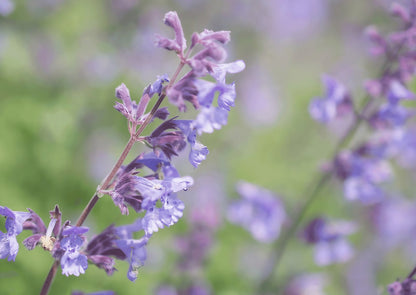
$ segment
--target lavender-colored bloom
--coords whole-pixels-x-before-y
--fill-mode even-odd
[[[138,240],[133,239],[129,239],[117,240],[115,241],[117,245],[124,253],[129,264],[129,268],[127,276],[130,281],[135,281],[138,276],[138,269],[143,266],[145,261],[147,257],[146,246],[148,239],[145,237]]]
[[[191,151],[189,155],[189,160],[192,165],[196,168],[197,168],[199,164],[206,159],[207,154],[208,156],[209,151],[207,147],[203,145],[199,142],[195,142],[195,144],[191,147]]]
[[[115,241],[118,239],[118,227],[117,229],[112,225],[111,225],[98,235],[93,238],[88,244],[86,250],[87,255],[88,259],[98,267],[104,269],[108,275],[112,275],[115,270],[114,265],[115,263],[114,258],[124,260],[126,257],[123,251],[119,248],[117,246]]]
[[[346,89],[345,86],[340,83],[334,79],[328,76],[323,76],[323,83],[326,89],[326,95],[322,98],[316,98],[312,100],[309,106],[309,111],[312,118],[322,123],[327,123],[335,119],[345,115],[352,111],[352,102]]]
[[[334,163],[336,175],[343,181],[345,198],[349,200],[359,200],[365,204],[372,204],[381,200],[385,196],[379,185],[391,179],[392,175],[391,169],[387,161],[381,158],[375,157],[368,157],[359,154],[359,151],[353,153],[345,151],[340,153],[336,158]]]
[[[85,271],[88,267],[88,261],[85,255],[80,253],[80,249],[83,245],[85,240],[81,235],[88,231],[88,228],[84,227],[70,227],[63,230],[62,234],[64,238],[60,242],[60,247],[64,252],[60,260],[62,270],[62,274],[67,276],[72,275],[78,276],[81,274],[85,273]]]
[[[405,108],[397,104],[386,104],[381,106],[378,112],[371,116],[369,120],[370,124],[376,129],[385,129],[398,127],[403,126],[410,117],[415,114]]]
[[[389,89],[387,96],[388,99],[391,104],[396,104],[402,100],[407,99],[415,99],[416,95],[407,89],[403,84],[396,80],[394,80],[390,82]]]
[[[340,263],[348,261],[353,256],[353,250],[350,244],[344,237],[356,231],[356,227],[353,223],[341,221],[328,223],[324,218],[319,217],[312,220],[305,228],[303,236],[306,242],[315,245],[315,260],[316,264],[321,266],[336,263]]]
[[[281,227],[286,219],[286,215],[282,203],[273,193],[269,191],[246,182],[239,182],[236,188],[242,199],[232,202],[228,209],[228,218],[232,223],[239,224],[250,232],[255,239],[261,242],[271,242],[278,238]]]
[[[0,3],[0,15],[5,16],[10,15],[8,14],[12,13],[15,7],[14,3],[10,0],[1,0]]]
[[[157,35],[156,46],[175,51],[179,54],[183,54],[183,52],[186,48],[186,42],[181,24],[180,20],[176,12],[172,11],[166,13],[164,19],[164,23],[173,29],[175,33],[175,39],[170,39]]]
[[[0,232],[0,259],[8,258],[8,261],[15,260],[19,247],[16,237],[18,235],[23,231],[23,224],[31,215],[31,213],[27,212],[13,211],[6,207],[0,206],[0,214],[7,218],[6,219],[5,226],[7,233]]]
[[[217,107],[210,106],[209,108],[203,108],[198,115],[194,122],[195,128],[198,134],[207,133],[211,133],[215,130],[219,130],[222,126],[227,124],[228,116],[228,111],[221,108]]]

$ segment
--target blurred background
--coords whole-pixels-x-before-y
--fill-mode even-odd
[[[130,90],[132,97],[138,98],[145,86],[163,73],[172,74],[178,62],[174,54],[154,47],[154,33],[172,35],[162,21],[166,11],[177,10],[188,40],[192,32],[205,29],[230,30],[232,39],[226,47],[229,53],[227,61],[245,60],[246,70],[229,78],[236,81],[237,96],[236,106],[230,113],[229,124],[213,134],[206,134],[200,139],[210,150],[208,157],[196,170],[186,161],[187,154],[175,162],[182,175],[193,175],[196,185],[190,190],[179,195],[186,205],[184,216],[176,226],[159,231],[150,241],[148,259],[134,284],[126,279],[127,263],[117,263],[118,272],[110,277],[93,265],[79,278],[57,274],[50,294],[69,294],[74,290],[89,292],[112,290],[120,294],[153,294],[162,286],[179,286],[187,280],[197,281],[213,294],[229,295],[253,294],[268,257],[270,245],[257,242],[244,230],[228,222],[225,217],[226,205],[236,196],[235,183],[240,180],[251,182],[275,192],[284,202],[289,213],[301,200],[310,183],[332,151],[343,130],[344,122],[332,129],[315,123],[307,113],[310,99],[322,94],[321,76],[325,73],[334,76],[348,86],[357,102],[364,95],[362,85],[364,78],[374,78],[382,62],[371,57],[362,31],[372,23],[387,31],[393,30],[398,24],[386,13],[391,1],[331,0],[165,0],[92,0],[84,1],[62,0],[0,0],[0,204],[21,212],[30,207],[45,220],[55,204],[59,204],[64,219],[75,220],[119,155],[128,139],[125,118],[113,109],[115,88],[123,82]],[[277,279],[282,287],[296,277],[308,277],[316,286],[306,294],[380,294],[394,279],[407,275],[416,261],[416,249],[405,251],[399,246],[386,250],[374,245],[374,236],[361,206],[344,202],[339,184],[335,182],[325,188],[307,215],[324,214],[335,219],[354,219],[360,221],[360,231],[351,237],[357,254],[349,263],[322,268],[314,265],[312,248],[295,239],[290,243]],[[37,294],[52,264],[51,256],[39,247],[30,253],[22,245],[15,263],[0,261],[0,294]],[[210,221],[210,242],[203,265],[185,274],[178,265],[178,255],[184,247],[177,238],[191,232],[195,217],[205,213]],[[134,221],[136,215],[122,216],[109,198],[105,197],[98,204],[86,222],[90,237],[111,224],[121,225]],[[409,185],[414,178],[412,174],[397,184],[405,197],[414,198],[414,192]],[[130,159],[145,149],[136,145]],[[30,234],[25,232],[17,238],[21,241]]]

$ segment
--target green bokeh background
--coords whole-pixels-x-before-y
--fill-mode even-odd
[[[125,119],[113,109],[115,88],[123,82],[129,87],[132,95],[137,98],[146,84],[154,80],[156,74],[173,73],[177,60],[173,54],[153,47],[153,33],[172,34],[162,23],[164,12],[177,10],[187,35],[205,28],[232,31],[232,41],[227,47],[231,53],[228,60],[243,59],[247,66],[245,72],[231,77],[238,82],[236,106],[231,112],[228,125],[215,133],[202,136],[201,141],[211,150],[208,158],[196,171],[187,165],[178,164],[183,174],[191,174],[198,184],[198,176],[213,175],[221,178],[221,186],[228,198],[235,198],[234,185],[241,178],[277,192],[284,200],[290,213],[301,200],[304,193],[335,145],[337,133],[313,122],[306,111],[310,99],[322,93],[320,78],[323,73],[335,74],[351,88],[357,101],[362,97],[361,78],[374,76],[381,63],[368,57],[361,32],[369,24],[375,23],[386,29],[395,25],[376,1],[347,0],[327,1],[327,11],[324,21],[317,29],[296,37],[272,33],[283,28],[268,27],[272,34],[253,26],[258,22],[273,24],[274,12],[250,0],[218,1],[119,1],[127,4],[128,9],[117,11],[115,1],[62,1],[60,5],[43,6],[15,0],[15,12],[0,20],[0,204],[19,211],[31,208],[45,220],[55,204],[59,204],[64,219],[75,220],[94,192],[100,177],[104,177],[128,140]],[[126,279],[127,264],[117,263],[118,271],[111,278],[92,265],[80,278],[62,276],[59,271],[50,294],[70,294],[71,290],[93,291],[113,290],[120,294],[151,294],[160,281],[181,281],[175,272],[174,237],[187,231],[188,224],[184,218],[174,227],[162,230],[153,237],[149,245],[149,262],[140,272],[139,278],[134,284]],[[201,276],[212,288],[214,295],[253,294],[256,280],[240,270],[240,261],[245,249],[249,246],[265,256],[270,246],[258,244],[243,230],[224,222]],[[52,263],[50,255],[39,247],[30,252],[21,247],[15,263],[0,260],[0,294],[37,294]],[[276,280],[282,281],[294,274],[304,272],[329,272],[330,278],[326,289],[328,294],[348,294],[344,272],[349,265],[319,268],[314,265],[312,249],[294,240],[289,246]],[[259,66],[276,91],[273,96],[278,106],[276,118],[271,124],[255,125],[244,109],[243,89],[253,88],[252,96],[244,99],[258,100],[262,87],[251,81],[250,72]],[[323,190],[308,215],[325,214],[333,218],[363,219],[361,207],[344,202],[337,182]],[[87,221],[93,235],[113,223],[120,225],[133,221],[134,214],[123,217],[108,197],[101,199]],[[412,268],[412,261],[402,259],[399,252],[380,258],[376,280],[380,289]],[[356,247],[363,250],[370,243],[367,235],[359,233],[352,237]],[[87,65],[97,58],[102,62],[92,70]],[[25,232],[18,237],[20,242],[30,234]],[[136,146],[133,154],[139,153],[144,147]],[[250,272],[261,272],[261,260],[255,270]],[[183,194],[193,195],[191,190]],[[133,51],[135,55],[125,58]]]

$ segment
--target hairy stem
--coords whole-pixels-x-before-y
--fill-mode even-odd
[[[149,125],[153,118],[155,113],[158,109],[166,96],[166,90],[172,86],[186,63],[182,58],[181,61],[168,85],[165,88],[164,92],[161,94],[145,120],[134,135],[135,136],[131,136],[119,158],[109,173],[102,182],[99,188],[101,190],[105,190],[109,188],[113,179],[120,168],[124,162],[130,151],[137,139],[148,125]],[[81,226],[84,222],[98,201],[99,200],[98,191],[92,197],[82,212],[76,223],[76,226]],[[55,276],[59,265],[59,261],[55,260],[51,268],[45,281],[40,294],[44,295],[48,294],[48,292]],[[190,51],[188,51],[185,60],[189,55]]]

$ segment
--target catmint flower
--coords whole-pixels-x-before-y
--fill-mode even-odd
[[[146,118],[149,114],[145,114],[146,108],[150,100],[154,94],[160,95],[162,90],[163,83],[170,81],[166,74],[161,76],[158,76],[156,81],[152,84],[146,87],[140,100],[138,104],[133,100],[131,99],[129,90],[124,83],[117,87],[115,93],[116,97],[122,101],[122,103],[118,102],[114,105],[114,108],[127,118],[129,122],[136,126],[143,123]],[[167,108],[160,108],[153,116],[162,120],[165,120],[169,114]]]
[[[189,160],[192,165],[196,168],[201,164],[201,162],[205,160],[209,152],[208,148],[199,142],[196,141],[193,145],[192,145],[190,154],[189,155]]]
[[[42,219],[32,210],[28,209],[31,214],[30,218],[23,224],[25,230],[32,230],[33,235],[25,239],[23,243],[28,250],[34,250],[35,246],[39,244],[46,250],[52,252],[54,249],[56,239],[59,235],[61,224],[61,213],[58,206],[56,204],[55,209],[49,212],[51,219],[47,229]]]
[[[322,98],[316,98],[312,100],[309,106],[309,112],[312,118],[322,123],[327,123],[335,119],[343,116],[351,112],[353,108],[352,105],[352,101],[344,85],[343,85],[334,79],[328,76],[324,76],[322,79],[326,89],[326,95]]]
[[[70,227],[64,229],[62,233],[63,238],[60,242],[60,248],[63,252],[60,262],[62,270],[62,274],[67,276],[72,275],[78,276],[81,274],[85,273],[85,271],[88,267],[88,263],[87,256],[79,252],[84,243],[85,239],[82,235],[88,231],[88,228],[84,227]]]
[[[96,236],[89,242],[85,251],[87,255],[89,261],[96,265],[96,266],[105,270],[108,275],[112,275],[115,270],[116,270],[114,266],[115,262],[114,258],[121,260],[126,259],[126,256],[122,250],[118,248],[115,241],[119,238],[118,235],[118,230],[113,226],[115,225],[111,225]]]
[[[249,231],[255,239],[261,242],[271,242],[278,238],[282,226],[286,219],[286,213],[280,200],[271,192],[247,182],[239,182],[236,187],[237,191],[240,195],[241,199],[231,203],[228,209],[228,218],[232,223],[241,225],[241,226]]]
[[[0,259],[8,258],[8,261],[15,260],[19,247],[16,237],[18,235],[23,231],[23,223],[30,217],[31,213],[27,212],[13,211],[6,207],[0,206],[0,215],[6,217],[5,227],[7,232],[6,233],[0,232]]]
[[[332,222],[330,223],[321,217],[319,217],[312,220],[306,227],[303,234],[304,240],[308,243],[315,245],[315,260],[316,264],[321,266],[336,263],[340,263],[348,261],[353,255],[353,250],[345,237],[355,232],[356,227],[353,223],[344,221]]]
[[[144,237],[138,240],[132,239],[124,239],[115,241],[116,245],[123,251],[129,264],[129,268],[127,276],[130,281],[135,281],[138,276],[138,269],[143,266],[145,261],[147,257],[146,246],[148,238]]]
[[[172,50],[181,55],[186,48],[186,39],[185,39],[181,23],[179,17],[175,11],[171,11],[166,13],[164,19],[164,23],[173,29],[175,33],[175,39],[169,39],[163,36],[157,35],[156,46],[164,48],[168,50]]]
[[[174,118],[164,122],[158,127],[148,136],[146,138],[147,141],[155,151],[159,147],[169,159],[173,156],[177,156],[179,152],[185,148],[186,144],[183,133],[181,132],[175,123]],[[170,129],[174,131],[166,131]]]

